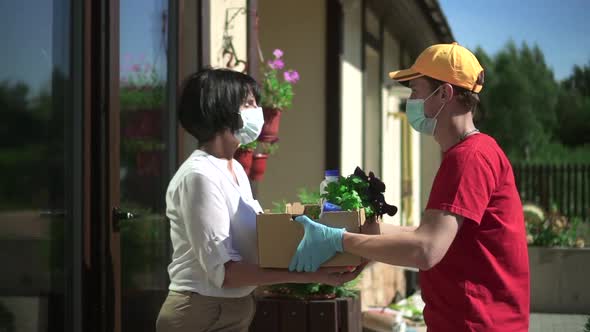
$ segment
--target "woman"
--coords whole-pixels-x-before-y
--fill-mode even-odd
[[[241,165],[232,158],[239,145],[253,142],[260,133],[264,122],[262,110],[257,104],[259,97],[258,86],[254,79],[244,74],[224,69],[204,69],[189,77],[185,82],[179,102],[179,121],[186,131],[196,138],[200,145],[181,166],[169,184],[166,195],[166,213],[171,225],[170,231],[173,248],[172,262],[168,268],[170,279],[169,294],[161,309],[156,325],[158,332],[179,331],[247,331],[256,309],[252,293],[256,286],[277,283],[299,283],[318,282],[335,285],[354,279],[361,269],[354,272],[345,272],[341,269],[324,269],[314,273],[297,273],[279,270],[265,270],[257,267],[256,232],[256,213],[263,213],[260,205],[253,198],[249,181]]]

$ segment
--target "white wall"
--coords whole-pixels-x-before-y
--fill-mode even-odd
[[[382,103],[383,107],[382,118],[382,179],[386,186],[385,198],[388,203],[395,205],[400,209],[401,203],[401,185],[402,181],[401,174],[402,167],[401,162],[401,124],[399,116],[401,110],[399,109],[400,99],[389,86],[390,80],[388,76],[389,71],[395,70],[399,67],[400,59],[400,51],[399,42],[387,31],[385,31],[383,45],[383,81],[387,83],[382,87]],[[384,216],[383,221],[399,225],[401,213],[397,213],[394,217]]]
[[[341,174],[351,174],[357,166],[363,165],[362,153],[363,149],[362,143],[363,139],[362,125],[363,121],[363,73],[361,68],[363,52],[364,48],[362,44],[362,12],[361,1],[353,0],[342,1],[344,15],[343,20],[343,48],[341,64],[341,134],[340,140],[341,170]]]
[[[365,85],[364,94],[364,117],[363,124],[364,130],[363,134],[364,138],[364,162],[361,166],[366,172],[373,171],[378,177],[382,177],[382,166],[381,162],[382,158],[381,144],[382,140],[381,133],[382,119],[381,94],[381,78],[380,65],[381,57],[378,51],[368,46],[365,46],[365,66],[364,79]]]
[[[264,58],[270,59],[275,48],[283,49],[286,68],[299,71],[301,79],[294,87],[295,95],[292,108],[283,112],[279,132],[280,141],[277,153],[268,157],[268,167],[264,179],[258,186],[258,198],[264,208],[272,208],[272,202],[284,199],[291,201],[296,200],[297,189],[303,187],[314,190],[319,190],[319,185],[324,176],[325,164],[325,101],[326,13],[325,2],[312,0],[286,1],[258,0],[259,26],[259,39]],[[328,119],[333,122],[339,119]]]
[[[421,136],[424,136],[411,128],[410,133],[412,143],[412,198],[413,196],[411,220],[409,220],[408,225],[419,225],[423,211],[422,206],[423,198],[421,190],[422,189],[421,168],[421,162],[429,162],[426,160],[422,161],[421,146]]]

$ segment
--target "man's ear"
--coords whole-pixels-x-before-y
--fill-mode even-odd
[[[453,97],[454,93],[454,90],[452,85],[448,83],[444,83],[442,87],[441,88],[441,97],[445,103],[446,103],[450,102]]]

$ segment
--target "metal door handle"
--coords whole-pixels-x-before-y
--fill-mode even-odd
[[[120,224],[122,220],[131,220],[139,217],[139,214],[134,213],[127,211],[123,211],[119,208],[114,208],[113,211],[113,227],[115,231],[119,231],[120,229]]]
[[[43,218],[49,218],[64,217],[67,215],[66,214],[65,210],[61,209],[56,209],[54,210],[44,210],[39,212],[39,216]]]

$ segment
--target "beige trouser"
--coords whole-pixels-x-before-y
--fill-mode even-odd
[[[204,332],[225,331],[246,332],[254,316],[255,310],[255,302],[252,294],[241,298],[232,298],[210,297],[190,292],[180,292],[170,291],[159,313],[156,324],[156,332]]]

